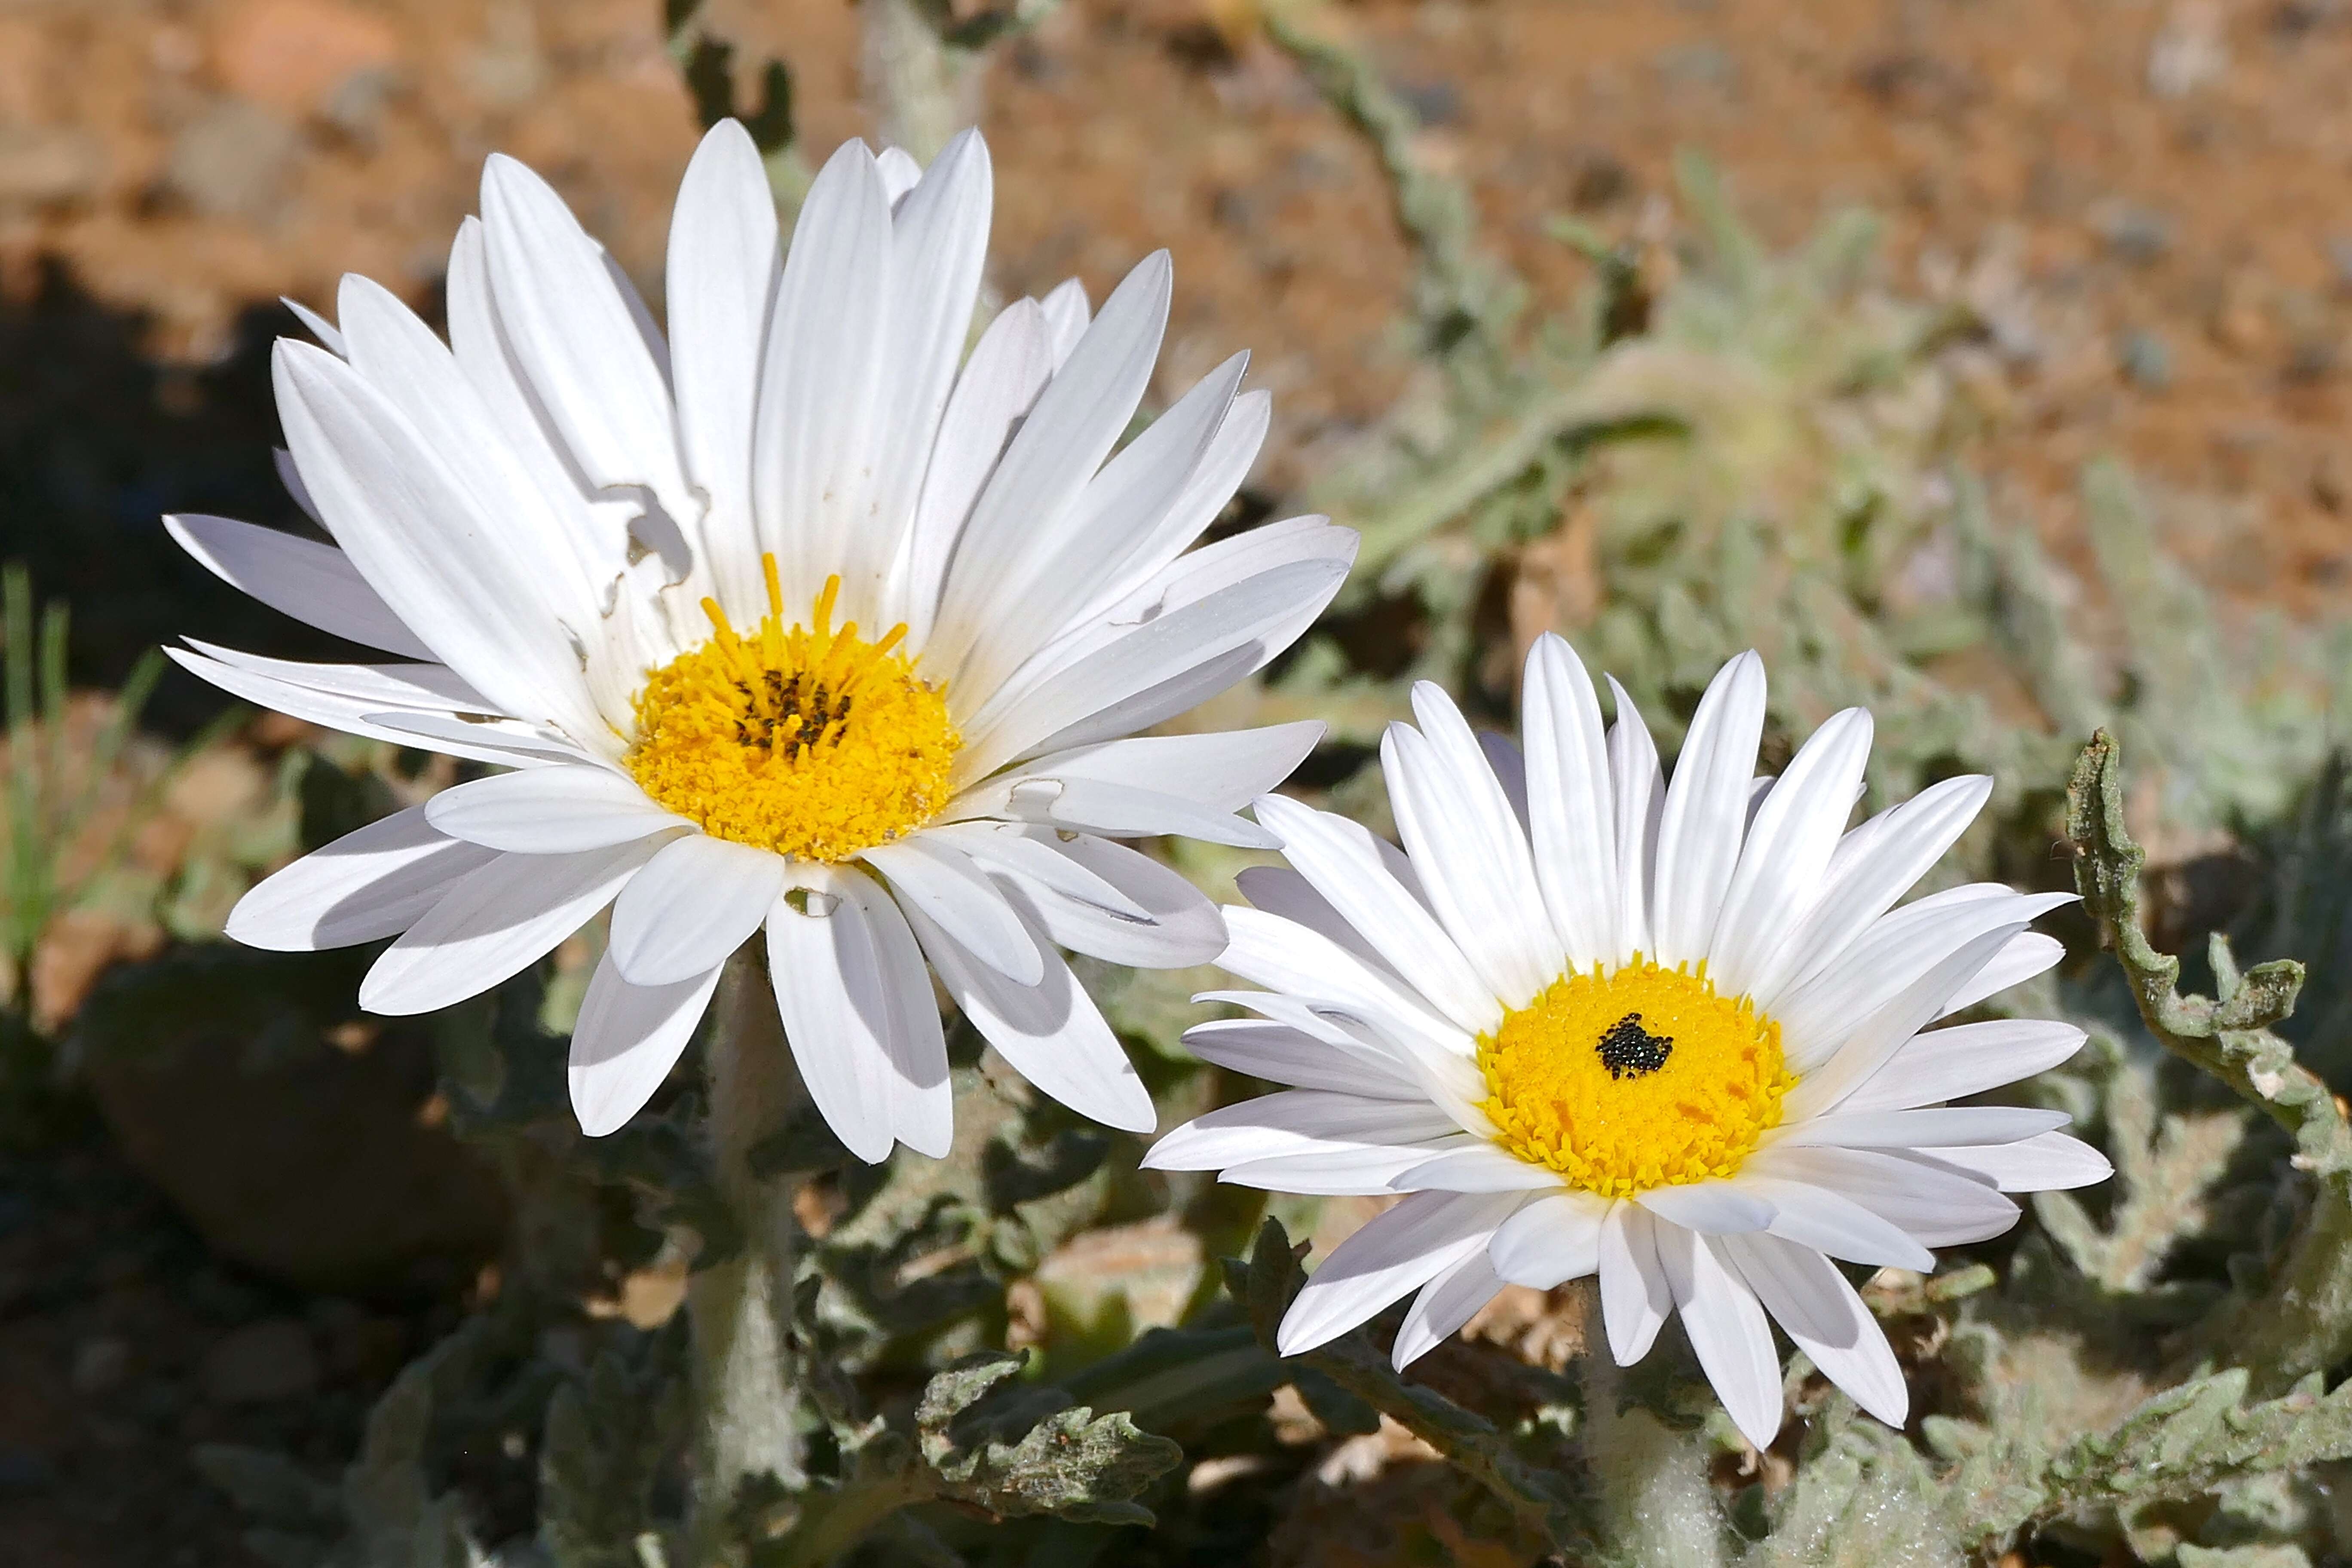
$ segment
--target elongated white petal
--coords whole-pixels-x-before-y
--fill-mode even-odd
[[[1662,1185],[1635,1194],[1632,1199],[1660,1219],[1703,1235],[1721,1235],[1763,1230],[1770,1225],[1775,1212],[1772,1204],[1719,1181],[1696,1184]]]
[[[1061,532],[1081,491],[1110,453],[1141,399],[1159,351],[1172,287],[1172,268],[1164,251],[1146,258],[1124,279],[1034,405],[974,506],[950,569],[929,649],[948,671],[959,672],[1011,605],[1005,596],[1032,582],[1067,542]],[[986,684],[991,690],[1004,672],[998,669]]]
[[[1843,1260],[1871,1266],[1895,1266],[1927,1273],[1934,1268],[1934,1254],[1894,1222],[1840,1192],[1794,1180],[1757,1173],[1746,1167],[1728,1182],[1737,1191],[1767,1204],[1773,1211],[1768,1232]]]
[[[1443,1190],[1463,1192],[1536,1192],[1559,1188],[1561,1182],[1558,1173],[1519,1158],[1492,1142],[1482,1141],[1464,1149],[1441,1155],[1412,1167],[1390,1184],[1395,1191]]]
[[[1945,1163],[1943,1149],[1928,1154],[1885,1152],[1872,1149],[1799,1148],[1759,1150],[1743,1169],[1741,1178],[1790,1182],[1843,1197],[1900,1228],[1920,1246],[1934,1247],[1979,1241],[2005,1233],[2019,1219],[2019,1207],[1997,1191],[1990,1180]],[[1783,1235],[1843,1258],[1848,1255],[1784,1226]],[[2027,1148],[2033,1142],[2004,1147]]]
[[[1664,807],[1664,788],[1654,742],[1628,695],[1612,676],[1609,680],[1616,717],[1608,736],[1619,881],[1615,963],[1629,963],[1635,952],[1655,955],[1653,919],[1657,850]]]
[[[2083,1142],[2053,1131],[2006,1143],[1979,1145],[1944,1145],[1932,1151],[1936,1160],[1983,1176],[2006,1193],[2071,1189],[2104,1181],[2113,1173],[2113,1166],[2102,1153]]]
[[[1491,1031],[1502,1023],[1502,1006],[1429,909],[1391,874],[1372,835],[1359,824],[1337,815],[1318,812],[1280,795],[1265,795],[1256,805],[1259,819],[1281,839],[1287,860],[1378,953],[1385,965],[1461,1028],[1475,1035]]]
[[[670,984],[715,968],[760,929],[782,888],[786,871],[784,859],[772,852],[698,833],[682,836],[662,847],[632,879],[614,902],[610,948],[624,976],[635,985]]]
[[[1613,1358],[1619,1366],[1633,1365],[1647,1354],[1675,1302],[1656,1244],[1657,1221],[1642,1206],[1622,1199],[1613,1204],[1603,1219],[1598,1247],[1598,1269],[1605,1331]]]
[[[1872,1415],[1900,1430],[1908,1415],[1908,1393],[1902,1371],[1884,1333],[1864,1302],[1838,1269],[1815,1250],[1771,1237],[1732,1237],[1720,1242],[1723,1253],[1781,1328],[1827,1377]]]
[[[1057,952],[1041,948],[1044,973],[1034,985],[1019,985],[980,959],[932,920],[919,904],[902,900],[900,906],[941,983],[979,1031],[1014,1068],[1044,1093],[1081,1114],[1121,1130],[1148,1132],[1158,1125],[1153,1102],[1106,1021]]]
[[[923,953],[907,921],[885,888],[870,877],[843,871],[829,884],[840,898],[862,911],[879,966],[882,989],[891,1009],[887,1045],[890,1069],[885,1083],[892,1106],[892,1123],[898,1140],[919,1153],[934,1158],[946,1158],[952,1144],[952,1090],[940,1012]]]
[[[1656,961],[1669,966],[1703,960],[1736,870],[1765,712],[1765,679],[1761,660],[1751,651],[1727,663],[1704,693],[1673,773],[1659,829],[1653,921]]]
[[[2064,958],[2065,947],[2057,939],[2042,932],[2027,931],[2012,937],[1972,979],[1959,988],[1947,1003],[1937,1016],[1950,1016],[2042,973]]]
[[[597,767],[555,766],[506,773],[461,784],[433,797],[425,807],[427,818],[439,832],[494,849],[537,853],[564,853],[596,848],[694,824],[654,804],[629,778]]]
[[[1791,925],[1771,955],[1759,964],[1751,990],[1760,1008],[1776,1008],[1785,991],[1838,958],[1856,937],[1886,912],[1940,858],[1978,815],[1991,791],[1992,780],[1971,774],[1938,782],[1911,800],[1894,806],[1845,836],[1824,875],[1821,894],[1810,910]]]
[[[902,907],[919,910],[926,919],[953,936],[960,945],[1017,984],[1034,987],[1045,977],[1047,960],[1003,893],[961,848],[934,836],[918,836],[899,842],[871,847],[859,856],[887,880]]]
[[[278,659],[242,652],[191,637],[187,645],[205,658],[331,698],[344,698],[373,709],[405,708],[431,713],[481,712],[488,702],[449,668],[436,663],[395,664],[320,664]]]
[[[1764,1134],[1764,1143],[1774,1147],[1930,1148],[2015,1142],[2066,1125],[2071,1119],[2063,1112],[2013,1107],[1948,1107],[1934,1109],[1832,1114],[1804,1122],[1783,1125]]]
[[[887,340],[892,240],[890,205],[868,150],[856,141],[844,143],[818,173],[802,206],[783,265],[761,369],[752,454],[752,489],[761,549],[776,556],[786,605],[794,612],[814,601],[828,574],[839,571],[859,530],[877,526],[871,440]],[[870,625],[879,609],[874,582],[845,574],[839,611],[845,618]]]
[[[1225,1184],[1305,1195],[1364,1195],[1388,1193],[1403,1171],[1445,1150],[1473,1143],[1469,1134],[1454,1132],[1417,1144],[1321,1145],[1243,1162],[1224,1168],[1218,1178]]]
[[[308,306],[287,297],[281,297],[280,302],[291,312],[324,348],[341,357],[344,353],[344,342],[341,331],[320,313]]]
[[[1245,1075],[1298,1088],[1329,1089],[1389,1100],[1410,1100],[1422,1094],[1418,1081],[1403,1072],[1385,1055],[1363,1047],[1347,1051],[1301,1029],[1267,1019],[1223,1019],[1193,1026],[1183,1037],[1186,1047],[1201,1059]]]
[[[381,1016],[404,1016],[432,1011],[493,987],[536,962],[611,901],[653,852],[658,841],[646,840],[570,856],[501,856],[460,879],[380,957],[363,980],[358,994],[361,1007]]]
[[[930,829],[931,836],[961,850],[992,876],[1020,884],[1034,897],[1045,896],[1089,906],[1100,912],[1146,924],[1152,918],[1144,905],[1077,860],[1060,852],[1060,837],[1052,829],[1013,823],[955,823]]]
[[[1287,866],[1246,867],[1235,874],[1235,887],[1255,909],[1301,926],[1333,943],[1383,979],[1402,985],[1402,979],[1356,927],[1345,917],[1306,878]]]
[[[1172,795],[1214,812],[1232,813],[1276,787],[1296,769],[1323,735],[1323,724],[1310,721],[1249,730],[1179,735],[1129,737],[1051,753],[1002,772],[960,796],[947,815],[950,819],[1001,815],[1015,792],[1032,782],[1097,781]]]
[[[1839,1107],[1845,1097],[1877,1071],[1938,1012],[1952,991],[2022,928],[2011,925],[1982,933],[1917,976],[1904,989],[1854,1022],[1834,1051],[1824,1059],[1812,1040],[1799,1040],[1786,1057],[1790,1068],[1805,1076],[1783,1100],[1783,1116],[1793,1121],[1824,1114]]]
[[[1057,835],[1033,829],[1049,853],[1112,892],[1139,912],[1139,919],[1094,900],[1067,897],[1037,899],[1033,919],[1060,945],[1108,961],[1142,967],[1180,968],[1213,962],[1228,942],[1224,921],[1214,905],[1182,876],[1139,852],[1093,836],[1078,835],[1066,841]]]
[[[1484,1254],[1475,1252],[1422,1288],[1401,1327],[1392,1348],[1392,1365],[1400,1372],[1462,1328],[1496,1293],[1502,1283]]]
[[[864,905],[838,893],[811,893],[804,910],[779,898],[767,911],[766,939],[772,981],[788,1043],[815,1105],[846,1149],[870,1164],[887,1159],[895,1142],[896,1112],[889,1087],[890,1033],[896,1006],[879,948]],[[842,883],[853,873],[827,878],[828,886]]]
[[[710,128],[688,166],[672,215],[668,243],[667,299],[679,446],[689,477],[709,509],[697,531],[722,601],[732,616],[763,608],[756,552],[751,546],[751,458],[762,342],[780,268],[779,226],[761,162],[747,131],[730,119]]]
[[[1726,995],[1748,992],[1790,930],[1814,903],[1862,781],[1874,730],[1867,710],[1845,709],[1823,724],[1801,747],[1756,812],[1707,952],[1710,978]]]
[[[1177,497],[1149,532],[1099,586],[1098,592],[1075,619],[1082,622],[1109,613],[1123,601],[1142,591],[1207,530],[1239,489],[1258,456],[1271,424],[1271,396],[1265,391],[1254,391],[1236,396]]]
[[[226,919],[226,934],[241,943],[274,951],[317,951],[352,945],[398,934],[434,906],[457,880],[494,860],[494,852],[452,839],[430,826],[424,807],[411,807],[349,833],[267,878],[246,893]]]
[[[532,395],[593,489],[651,487],[675,512],[686,512],[686,489],[675,441],[667,365],[646,337],[604,248],[586,234],[555,192],[533,172],[511,159],[494,153],[486,163],[480,192],[485,250],[500,328]]]
[[[163,526],[187,552],[225,581],[283,615],[354,642],[412,658],[436,658],[338,548],[273,530],[203,513],[164,516]]]
[[[1509,1282],[1543,1289],[1601,1270],[1601,1238],[1613,1207],[1612,1201],[1582,1192],[1556,1191],[1526,1203],[1497,1228],[1486,1251],[1497,1276]]]
[[[1728,1240],[1702,1237],[1675,1226],[1661,1224],[1657,1229],[1657,1251],[1695,1353],[1735,1426],[1758,1448],[1768,1447],[1779,1430],[1783,1410],[1780,1366],[1766,1315],[1754,1292],[1725,1258]]]
[[[1350,1236],[1313,1273],[1286,1312],[1276,1336],[1279,1352],[1286,1357],[1314,1349],[1360,1325],[1385,1307],[1486,1247],[1494,1229],[1518,1202],[1517,1197],[1427,1193],[1411,1194]]]
[[[1538,637],[1527,659],[1522,721],[1526,738],[1527,807],[1536,873],[1545,906],[1563,945],[1568,967],[1581,969],[1620,956],[1617,923],[1621,900],[1613,793],[1607,746],[1599,704],[1590,678],[1571,647],[1554,633]]]
[[[1016,820],[1051,823],[1062,827],[1124,837],[1179,836],[1245,848],[1266,849],[1280,847],[1275,836],[1255,823],[1199,805],[1183,795],[1097,779],[1073,778],[1034,781],[1011,792],[1003,814]]]
[[[2079,1051],[2086,1037],[2083,1030],[2065,1023],[2019,1019],[1956,1026],[1915,1035],[1840,1103],[1849,1111],[1905,1110],[1963,1098],[2027,1079],[2063,1063]]]
[[[1092,318],[1091,307],[1082,280],[1072,277],[1050,290],[1041,302],[1043,317],[1048,328],[1052,362],[1057,369],[1067,361],[1088,328]]]
[[[1053,373],[1052,342],[1045,318],[1034,300],[1023,300],[1003,310],[983,332],[958,379],[943,412],[913,521],[903,545],[887,619],[908,622],[918,647],[928,641],[950,560],[975,500],[1009,440]]]
[[[1420,873],[1432,906],[1490,993],[1508,1006],[1523,1005],[1561,972],[1561,949],[1549,921],[1529,918],[1541,906],[1525,835],[1467,725],[1441,689],[1423,681],[1412,692],[1420,729],[1392,725],[1382,742],[1383,762],[1400,834]]]
[[[572,1104],[584,1134],[598,1138],[616,1131],[636,1114],[661,1086],[706,1011],[720,973],[718,969],[669,984],[650,987],[629,984],[608,951],[593,974],[572,1037],[567,1076]]]
[[[1271,1156],[1311,1152],[1317,1148],[1416,1143],[1457,1131],[1444,1113],[1427,1105],[1323,1090],[1292,1089],[1207,1112],[1160,1138],[1141,1163],[1148,1169],[1192,1170],[1215,1169]]]

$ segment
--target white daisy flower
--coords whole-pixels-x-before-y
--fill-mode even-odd
[[[1202,963],[1225,943],[1218,910],[1171,871],[1113,839],[1174,833],[1244,846],[1273,841],[1235,812],[1302,759],[1319,725],[1129,739],[1253,672],[1306,629],[1345,576],[1355,535],[1309,517],[1190,549],[1243,481],[1268,425],[1265,394],[1236,395],[1245,355],[1223,364],[1121,447],[1158,357],[1171,288],[1165,254],[1144,260],[1094,315],[1076,283],[1001,311],[967,353],[993,203],[987,147],[968,132],[923,170],[902,152],[843,146],[809,190],[786,256],[756,150],[731,122],[709,134],[686,174],[670,228],[666,338],[619,270],[545,182],[497,156],[449,258],[447,346],[383,288],[347,278],[322,348],[281,341],[273,364],[294,489],[334,546],[215,518],[167,519],[181,542],[226,579],[287,614],[413,663],[292,664],[194,642],[178,662],[237,696],[337,729],[506,767],[349,836],[266,879],[236,910],[228,931],[254,946],[300,951],[395,938],[363,982],[362,1005],[392,1016],[436,1009],[500,983],[612,904],[611,947],[591,981],[571,1049],[571,1096],[585,1131],[613,1131],[655,1092],[706,1009],[724,961],[762,929],[784,1030],[815,1104],[860,1158],[949,1150],[951,1107],[940,1022],[925,963],[996,1049],[1043,1091],[1104,1123],[1149,1131],[1152,1101],[1057,948],[1147,966]]]
[[[1244,871],[1221,966],[1266,990],[1213,994],[1262,1016],[1200,1025],[1186,1038],[1202,1058],[1296,1088],[1209,1113],[1160,1140],[1145,1163],[1303,1194],[1406,1194],[1321,1262],[1283,1321],[1279,1349],[1291,1355],[1327,1342],[1417,1289],[1393,1349],[1400,1369],[1462,1326],[1507,1281],[1545,1289],[1596,1272],[1610,1348],[1620,1365],[1643,1357],[1673,1310],[1737,1426],[1760,1447],[1780,1426],[1782,1378],[1769,1319],[1866,1411],[1900,1426],[1908,1394],[1888,1343],[1835,1261],[1932,1269],[1931,1247],[1999,1236],[2020,1214],[2004,1193],[2077,1186],[2110,1173],[2098,1152],[2057,1131],[2068,1118],[2037,1109],[1947,1106],[2063,1062],[2084,1037],[2063,1022],[2004,1021],[1922,1029],[2055,963],[2062,948],[2028,923],[2067,898],[1973,884],[1895,906],[1971,822],[1991,788],[1983,777],[1951,778],[1847,831],[1873,732],[1868,712],[1851,709],[1824,723],[1777,779],[1752,777],[1766,710],[1764,668],[1752,652],[1725,666],[1699,704],[1670,786],[1643,721],[1612,680],[1618,722],[1605,733],[1593,687],[1568,643],[1547,635],[1528,658],[1523,720],[1526,750],[1473,733],[1441,689],[1415,688],[1416,727],[1391,726],[1381,760],[1405,854],[1349,820],[1274,795],[1256,803],[1291,865]]]

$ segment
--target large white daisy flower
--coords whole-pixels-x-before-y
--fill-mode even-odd
[[[1643,722],[1612,680],[1617,722],[1606,732],[1592,684],[1569,645],[1547,635],[1526,668],[1522,753],[1501,737],[1475,738],[1443,690],[1423,683],[1381,750],[1403,853],[1347,819],[1270,795],[1255,810],[1283,839],[1290,867],[1245,870],[1222,967],[1267,990],[1214,994],[1263,1016],[1199,1025],[1186,1040],[1204,1059],[1296,1088],[1209,1113],[1160,1140],[1145,1163],[1160,1169],[1221,1169],[1225,1181],[1302,1194],[1406,1194],[1321,1262],[1282,1322],[1286,1355],[1327,1342],[1418,1289],[1393,1347],[1401,1368],[1462,1326],[1507,1280],[1543,1289],[1596,1272],[1610,1348],[1620,1365],[1645,1355],[1670,1310],[1678,1310],[1698,1359],[1740,1431],[1762,1447],[1780,1426],[1782,1377],[1767,1316],[1864,1409],[1899,1426],[1907,1392],[1888,1342],[1834,1261],[1931,1269],[1931,1247],[2000,1235],[2020,1213],[2004,1193],[2084,1185],[2110,1173],[2098,1152],[2056,1131],[2068,1118],[2036,1109],[1946,1105],[2057,1065],[2084,1038],[2063,1022],[2003,1021],[1922,1029],[2050,966],[2062,950],[2027,923],[2067,898],[1974,884],[1895,905],[1973,820],[1991,782],[1955,777],[1847,831],[1873,733],[1868,712],[1851,709],[1824,723],[1777,779],[1753,777],[1766,704],[1763,665],[1751,652],[1725,666],[1699,704],[1670,785]]]
[[[226,579],[288,614],[412,663],[299,665],[193,642],[178,661],[228,691],[310,721],[506,768],[344,837],[265,880],[235,910],[229,933],[257,946],[304,951],[395,937],[361,988],[363,1007],[394,1016],[437,1008],[498,984],[612,904],[610,948],[590,983],[571,1050],[572,1100],[587,1132],[614,1131],[655,1092],[704,1012],[727,958],[761,930],[789,1044],[818,1108],[860,1158],[949,1150],[951,1109],[940,1022],[925,963],[997,1050],[1043,1091],[1108,1124],[1150,1131],[1152,1101],[1057,947],[1146,966],[1202,963],[1224,944],[1218,911],[1178,876],[1113,838],[1179,833],[1241,846],[1272,841],[1234,811],[1281,780],[1316,741],[1318,725],[1131,739],[1258,668],[1313,621],[1352,560],[1354,534],[1307,517],[1189,550],[1242,482],[1268,425],[1265,394],[1236,395],[1244,355],[1222,364],[1123,447],[1162,340],[1171,283],[1165,254],[1144,260],[1092,318],[1076,285],[1003,310],[967,353],[992,208],[986,145],[967,132],[929,166],[852,142],[822,169],[782,256],[775,212],[749,135],[730,122],[709,134],[686,174],[669,232],[667,338],[608,256],[531,171],[495,156],[448,263],[446,346],[386,289],[351,277],[319,347],[281,341],[273,365],[295,489],[335,546],[215,518],[168,519],[178,540]]]

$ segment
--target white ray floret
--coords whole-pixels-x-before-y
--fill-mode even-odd
[[[333,728],[503,768],[323,848],[256,887],[229,921],[239,940],[294,951],[396,938],[365,980],[362,1003],[379,1013],[423,1012],[500,984],[610,906],[613,939],[590,984],[571,1053],[572,1099],[587,1132],[611,1132],[646,1103],[690,1039],[728,958],[761,936],[787,1037],[815,1101],[853,1152],[945,1154],[950,1140],[947,1064],[932,973],[1008,1061],[1071,1108],[1122,1129],[1152,1129],[1151,1100],[1061,950],[1165,967],[1204,963],[1227,942],[1219,912],[1178,876],[1111,839],[1171,834],[1267,847],[1273,836],[1235,813],[1283,779],[1318,739],[1319,725],[1129,739],[1265,665],[1320,612],[1353,560],[1353,532],[1304,517],[1192,550],[1245,476],[1267,428],[1266,395],[1243,392],[1237,355],[1122,445],[1156,364],[1172,288],[1165,254],[1143,260],[1096,313],[1076,283],[1003,310],[967,353],[993,205],[988,149],[967,132],[929,165],[849,142],[824,166],[786,245],[750,136],[730,122],[708,135],[684,177],[669,236],[666,337],[609,257],[530,170],[494,156],[450,257],[446,344],[385,289],[347,279],[333,323],[304,314],[321,345],[281,342],[274,363],[290,488],[331,544],[206,516],[167,519],[173,536],[216,574],[279,610],[387,655],[392,663],[313,666],[191,643],[173,657],[236,695]]]
[[[1426,683],[1413,692],[1416,725],[1392,725],[1381,752],[1404,853],[1349,821],[1277,796],[1256,804],[1290,864],[1244,872],[1221,966],[1265,990],[1211,994],[1259,1016],[1197,1026],[1186,1039],[1205,1060],[1292,1088],[1209,1113],[1161,1138],[1144,1163],[1297,1194],[1405,1194],[1322,1260],[1283,1321],[1279,1348],[1297,1354],[1413,1296],[1393,1347],[1400,1368],[1460,1328],[1507,1282],[1542,1288],[1596,1274],[1610,1352],[1630,1365],[1675,1314],[1736,1426],[1759,1447],[1780,1426],[1782,1378],[1773,1323],[1862,1408],[1899,1426],[1908,1394],[1890,1347],[1838,1264],[1932,1269],[1935,1248],[1999,1236],[2020,1216],[2010,1193],[2091,1184],[2110,1169],[2053,1110],[1955,1103],[2058,1065],[2084,1039],[2071,1025],[2024,1019],[1928,1026],[2048,967],[2058,945],[2028,924],[2065,900],[1981,883],[1897,903],[1956,841],[1989,795],[1989,780],[1955,778],[1849,829],[1872,738],[1869,714],[1853,709],[1823,723],[1776,780],[1754,777],[1766,704],[1764,668],[1752,652],[1727,664],[1701,700],[1670,783],[1640,717],[1613,680],[1614,726],[1571,647],[1547,634],[1528,658],[1520,750],[1498,736],[1475,740],[1450,699]]]

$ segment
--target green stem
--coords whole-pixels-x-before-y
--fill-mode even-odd
[[[959,130],[978,121],[983,52],[948,41],[940,28],[948,15],[943,6],[929,16],[919,0],[862,0],[863,73],[866,92],[883,142],[901,147],[927,164]]]
[[[1578,1364],[1585,1398],[1581,1446],[1591,1480],[1599,1539],[1609,1542],[1617,1562],[1700,1567],[1725,1562],[1723,1532],[1696,1438],[1677,1436],[1644,1409],[1621,1407],[1621,1373],[1609,1350],[1598,1289],[1582,1289],[1585,1302],[1585,1351]]]
[[[736,1509],[747,1485],[796,1491],[806,1482],[800,1413],[787,1340],[797,1227],[786,1183],[756,1176],[746,1157],[754,1142],[785,1122],[805,1094],[787,1048],[764,964],[749,945],[730,961],[719,989],[706,1055],[711,1138],[718,1185],[741,1232],[737,1254],[694,1274],[688,1293],[698,1422],[691,1561],[701,1568],[738,1568],[747,1559]]]

